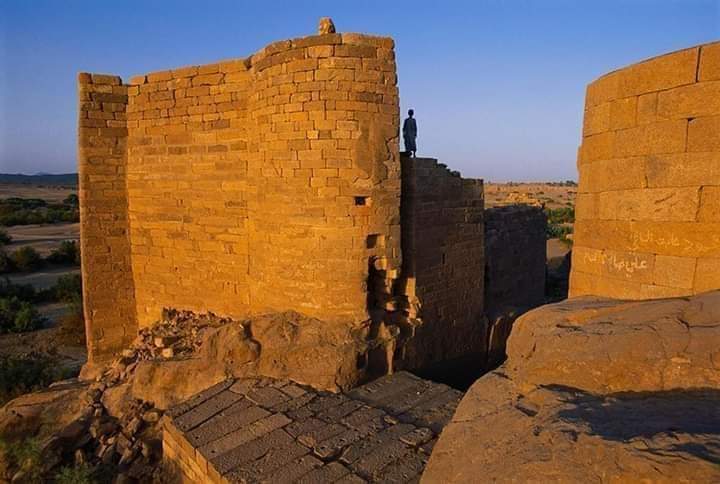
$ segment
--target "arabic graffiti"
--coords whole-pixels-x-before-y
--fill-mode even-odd
[[[702,241],[698,240],[691,240],[687,237],[679,236],[672,232],[669,232],[661,235],[649,230],[638,232],[630,232],[631,243],[629,249],[633,251],[641,250],[649,245],[664,247],[671,247],[676,248],[680,251],[696,254],[711,251],[716,251],[720,250],[720,235],[715,235]]]
[[[613,273],[618,273],[622,274],[629,279],[637,272],[641,271],[650,270],[649,258],[636,255],[623,256],[618,254],[609,254],[602,251],[590,253],[585,252],[583,255],[583,262],[594,264],[599,264],[607,268],[608,272]]]

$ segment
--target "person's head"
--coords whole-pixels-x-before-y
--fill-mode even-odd
[[[408,116],[412,118],[414,114],[414,110],[413,109],[409,109],[411,110],[408,110]]]

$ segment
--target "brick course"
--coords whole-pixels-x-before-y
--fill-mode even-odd
[[[589,294],[630,299],[643,299],[689,295],[720,287],[716,270],[720,256],[720,239],[715,212],[720,200],[718,161],[720,157],[720,86],[717,74],[719,42],[664,55],[611,73],[590,84],[587,91],[583,140],[578,161],[580,176],[570,290],[570,296]]]
[[[163,307],[178,307],[239,317],[252,313],[292,309],[327,320],[361,321],[367,318],[368,259],[383,258],[389,275],[397,277],[400,261],[400,167],[397,138],[399,113],[392,39],[351,34],[330,34],[274,43],[249,58],[135,76],[127,86],[116,76],[81,74],[79,132],[84,262],[90,358],[119,349],[142,327],[156,321]],[[382,244],[366,245],[369,239],[382,240]]]

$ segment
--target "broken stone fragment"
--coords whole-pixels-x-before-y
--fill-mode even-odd
[[[323,35],[336,33],[336,29],[334,23],[330,17],[322,17],[319,22],[318,30],[318,34]]]
[[[161,353],[163,358],[168,359],[172,358],[174,355],[174,351],[172,347],[168,347],[170,348],[163,348],[162,352]]]
[[[160,412],[157,410],[152,409],[148,411],[143,414],[142,418],[145,422],[149,423],[153,423],[157,422],[160,418]]]

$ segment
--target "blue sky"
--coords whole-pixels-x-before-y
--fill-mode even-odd
[[[491,180],[555,180],[576,178],[575,158],[580,136],[585,85],[610,70],[665,52],[720,39],[720,0],[569,0],[386,1],[270,2],[252,1],[82,1],[0,0],[0,172],[75,172],[76,146],[76,72],[85,71],[117,74],[125,78],[150,71],[249,55],[271,41],[313,34],[319,17],[332,16],[339,31],[365,32],[393,36],[396,46],[402,112],[413,106],[419,122],[419,155],[436,157],[464,175]]]

